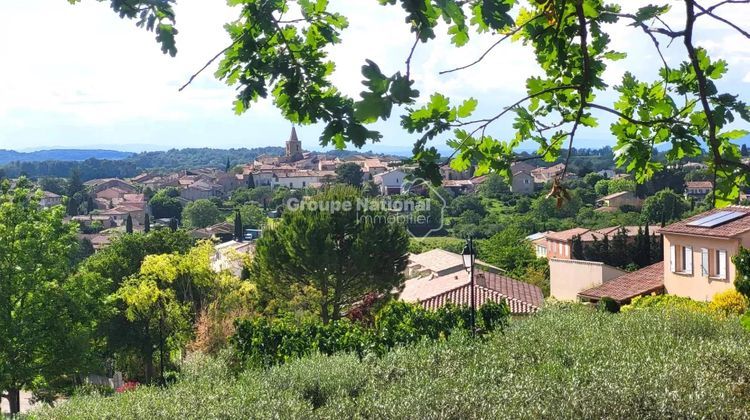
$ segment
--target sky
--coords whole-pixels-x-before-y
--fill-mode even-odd
[[[234,89],[213,78],[214,64],[183,92],[177,90],[202,65],[231,42],[221,26],[236,17],[238,11],[221,0],[181,0],[176,4],[178,53],[175,58],[162,54],[152,34],[117,16],[106,3],[88,0],[72,6],[65,0],[1,0],[0,5],[0,55],[4,63],[0,68],[0,148],[23,151],[56,148],[101,148],[130,151],[193,147],[233,148],[238,147],[282,146],[292,127],[268,101],[259,103],[239,117],[232,111]],[[480,100],[476,116],[489,115],[524,96],[525,78],[541,72],[530,49],[519,43],[504,43],[478,65],[464,71],[440,76],[439,71],[471,62],[495,41],[490,36],[473,34],[469,45],[461,49],[452,48],[443,28],[436,40],[417,46],[411,69],[424,101],[434,91],[448,95],[454,103],[470,97]],[[344,42],[330,50],[330,58],[336,65],[334,84],[355,98],[362,89],[360,69],[366,58],[376,61],[386,75],[405,70],[404,62],[412,43],[400,6],[380,6],[376,0],[332,0],[333,9],[347,15],[350,25],[343,33]],[[697,43],[706,47],[713,58],[727,59],[731,69],[720,85],[720,91],[733,92],[750,103],[750,41],[718,21],[704,19],[696,36]],[[613,28],[611,48],[629,53],[627,59],[609,65],[604,79],[613,86],[626,70],[651,81],[659,59],[644,33],[619,25]],[[407,152],[415,139],[400,129],[397,117],[374,125],[385,135],[381,143],[364,147],[364,151]],[[607,127],[612,118],[604,115],[599,127],[580,131],[577,147],[598,147],[614,143]],[[719,13],[750,30],[750,5],[728,5]],[[305,149],[319,149],[318,139],[322,126],[298,127],[299,136]],[[487,134],[503,139],[512,134],[512,116],[491,127]],[[667,51],[667,62],[675,66],[684,56],[684,46],[677,41]],[[640,0],[619,0],[626,12],[649,2]],[[605,92],[596,102],[612,103],[614,96]],[[673,14],[667,21],[680,27],[680,13]],[[681,1],[665,1],[681,12]],[[442,138],[435,144],[443,150]]]

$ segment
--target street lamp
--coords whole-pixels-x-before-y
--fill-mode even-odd
[[[475,287],[474,269],[475,255],[476,255],[472,237],[469,237],[462,252],[463,263],[465,268],[470,273],[470,287],[471,325],[472,336],[474,336],[476,332],[476,319],[475,321],[476,314]]]

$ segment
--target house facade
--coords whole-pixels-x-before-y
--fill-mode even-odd
[[[691,181],[685,183],[685,196],[688,198],[692,198],[698,200],[704,199],[707,195],[713,191],[713,183],[709,181]]]
[[[643,200],[639,199],[633,191],[622,191],[602,197],[597,200],[597,205],[601,208],[614,208],[618,209],[623,206],[630,206],[635,208],[639,208],[642,206]]]
[[[534,178],[529,171],[522,170],[517,171],[512,174],[511,190],[513,193],[526,195],[534,193],[535,187]]]
[[[736,272],[732,259],[737,254],[740,246],[750,248],[750,206],[730,206],[712,210],[668,226],[662,230],[664,241],[664,259],[665,263],[664,282],[666,293],[689,297],[696,300],[709,301],[715,294],[734,287]]]
[[[626,272],[617,268],[598,262],[577,260],[557,259],[553,259],[549,261],[550,273],[550,296],[559,300],[576,300],[577,296],[581,291],[593,288],[601,285],[606,282],[626,274]]]
[[[381,195],[394,195],[401,194],[406,173],[398,169],[393,170],[377,174],[373,177],[375,184],[379,187]]]

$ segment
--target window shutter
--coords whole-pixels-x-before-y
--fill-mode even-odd
[[[719,270],[718,277],[722,279],[726,279],[727,274],[726,272],[727,258],[726,251],[720,250],[718,254],[719,256]]]
[[[675,245],[670,245],[670,270],[673,274],[676,270],[676,249]]]
[[[701,248],[701,274],[704,278],[705,277],[709,276],[710,269],[709,262],[709,253],[708,249],[704,248]]]
[[[685,247],[685,269],[686,273],[692,274],[693,272],[693,256],[692,247]]]

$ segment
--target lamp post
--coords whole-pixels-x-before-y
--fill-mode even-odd
[[[462,254],[464,267],[470,273],[470,288],[471,326],[472,336],[475,336],[476,330],[476,312],[474,268],[475,256],[475,251],[472,237],[469,237],[463,250]]]

